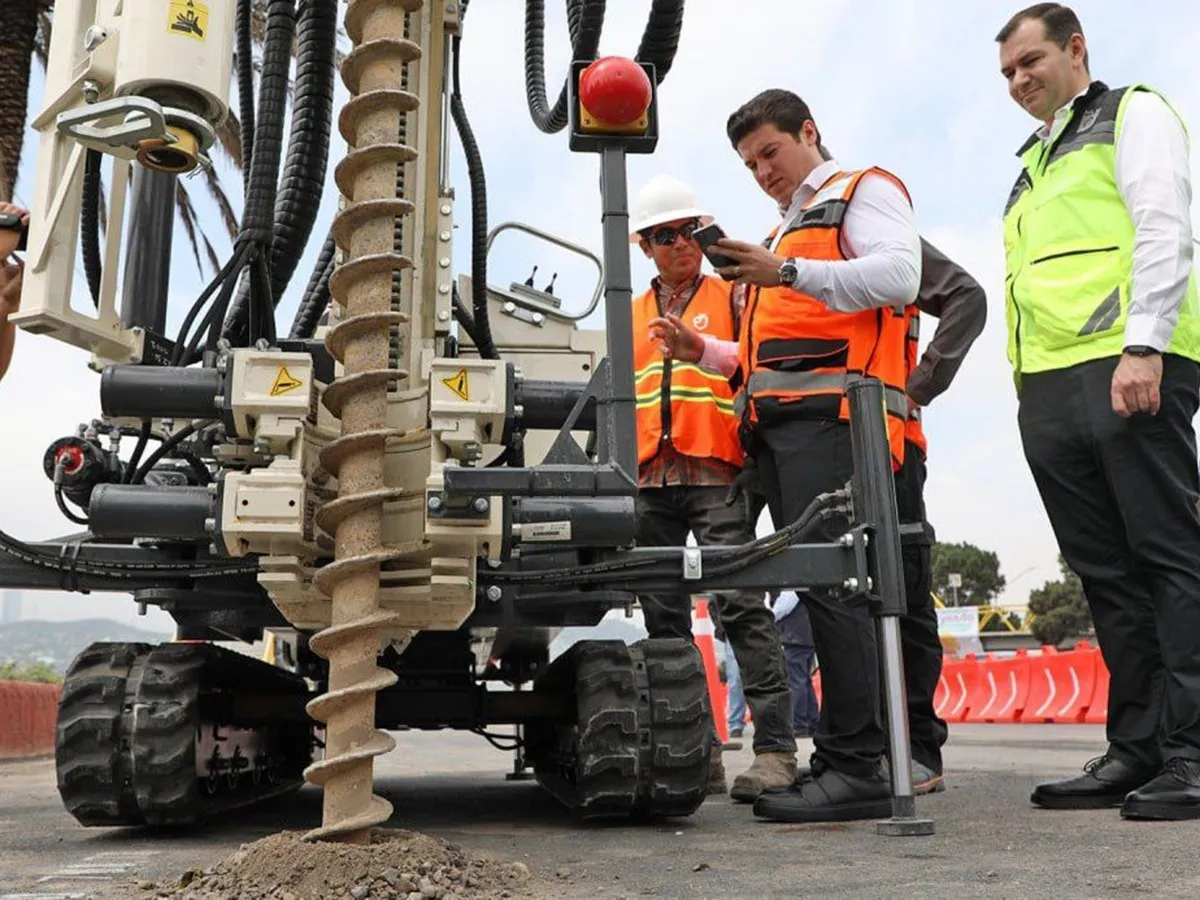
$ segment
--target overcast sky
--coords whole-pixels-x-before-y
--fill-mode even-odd
[[[1011,377],[1004,351],[1000,214],[1018,168],[1014,153],[1036,124],[1006,95],[993,36],[1018,5],[987,0],[827,0],[822,4],[744,2],[736,15],[723,0],[689,0],[679,53],[660,92],[661,136],[657,153],[629,161],[630,194],[656,172],[667,172],[692,183],[728,233],[747,240],[760,240],[778,219],[772,203],[758,189],[723,136],[727,114],[759,90],[776,86],[795,90],[809,102],[827,144],[843,167],[882,166],[902,177],[913,195],[922,234],[976,275],[989,293],[989,322],[953,387],[926,412],[930,446],[929,515],[943,541],[969,541],[997,552],[1011,587],[1002,600],[1022,604],[1029,590],[1057,574],[1052,534],[1021,453]],[[462,61],[463,95],[488,173],[489,224],[518,219],[600,251],[598,159],[568,152],[566,134],[544,135],[533,126],[526,107],[522,53],[524,4],[516,0],[475,0],[467,15]],[[97,377],[86,369],[85,354],[45,338],[20,334],[16,359],[0,393],[5,452],[0,474],[0,528],[28,540],[70,531],[59,516],[40,463],[47,444],[99,412]],[[1178,0],[1146,0],[1131,14],[1129,4],[1105,0],[1076,4],[1088,37],[1093,75],[1115,87],[1138,79],[1164,90],[1193,129],[1200,126],[1200,81],[1195,76],[1195,47],[1200,46],[1200,19]],[[490,283],[522,282],[536,262],[539,288],[557,270],[556,292],[571,307],[582,308],[594,285],[587,266],[519,238],[501,237],[491,262]],[[25,617],[66,618],[101,615],[136,621],[133,604],[125,598],[26,594]],[[631,54],[637,46],[650,0],[611,2],[600,53]],[[171,331],[204,282],[179,234],[173,255]],[[457,140],[452,155],[458,202],[455,271],[469,271],[469,189]],[[551,98],[555,97],[569,57],[562,3],[550,3],[547,60]],[[331,177],[316,235],[280,310],[281,331],[286,330],[336,202]],[[17,194],[31,194],[36,136],[31,132]],[[653,271],[635,250],[634,287],[644,287]],[[231,195],[240,209],[240,177],[227,177]],[[336,137],[331,156],[339,160],[345,148]],[[35,73],[34,97],[41,98],[43,80]],[[169,628],[169,620],[151,615],[154,626]],[[926,318],[922,330],[927,339],[936,322]],[[218,240],[223,258],[229,242]]]

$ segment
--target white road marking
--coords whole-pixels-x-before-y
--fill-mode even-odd
[[[110,881],[117,877],[132,875],[152,857],[162,851],[155,850],[133,850],[129,851],[106,851],[91,855],[77,862],[67,864],[52,874],[37,878],[34,884],[39,885],[54,881]],[[72,891],[56,891],[51,893],[39,892],[12,893],[0,895],[0,900],[86,900],[89,894]]]

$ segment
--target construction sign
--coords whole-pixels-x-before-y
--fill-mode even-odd
[[[442,379],[442,383],[463,401],[469,401],[469,384],[468,373],[466,369],[460,369],[456,374],[448,378]]]
[[[209,8],[207,4],[196,0],[169,0],[168,33],[185,36],[195,40],[203,42],[207,38],[209,22]]]
[[[285,365],[281,366],[268,395],[274,397],[282,395],[303,386],[303,382],[290,375]]]

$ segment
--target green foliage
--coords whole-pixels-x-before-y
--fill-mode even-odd
[[[62,683],[64,677],[52,667],[45,663],[23,663],[9,662],[0,665],[0,680],[23,681],[56,684]]]
[[[1059,562],[1062,579],[1047,582],[1030,593],[1028,607],[1034,617],[1030,630],[1043,645],[1057,645],[1069,638],[1089,634],[1092,629],[1091,617],[1080,579],[1070,568],[1060,553]]]
[[[961,576],[962,584],[957,590],[957,606],[982,606],[990,604],[1003,590],[1006,584],[1004,576],[999,573],[1000,563],[997,554],[965,542],[951,544],[938,542],[932,546],[933,588],[947,605],[955,605],[955,590],[949,586],[949,574],[956,573]]]

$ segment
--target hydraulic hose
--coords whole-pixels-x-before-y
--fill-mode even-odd
[[[81,220],[81,245],[85,274],[93,303],[98,309],[102,276],[102,266],[100,246],[100,198],[102,153],[88,148],[86,152],[82,191]]]
[[[545,17],[544,0],[526,0],[525,37],[525,77],[528,106],[535,125],[544,133],[556,133],[564,128],[568,121],[566,79],[552,110],[548,105],[545,80],[545,60],[544,43]],[[568,0],[568,13],[573,60],[592,60],[597,56],[605,12],[605,0]]]
[[[312,274],[294,318],[289,334],[290,339],[307,339],[313,336],[321,318],[328,306],[330,298],[328,284],[333,271],[336,248],[332,231],[327,236],[316,261]]]
[[[681,33],[684,10],[684,0],[654,0],[636,57],[637,61],[652,64],[655,68],[656,82],[661,83],[670,69],[677,51]]]
[[[271,0],[268,6],[258,110],[250,174],[241,230],[236,241],[238,249],[251,245],[255,246],[255,254],[270,252],[279,179],[283,128],[287,106],[288,80],[296,21],[294,0]],[[274,304],[271,297],[254,296],[255,306],[262,315],[274,315]],[[212,320],[207,349],[214,350],[225,316]],[[247,338],[241,345],[252,344],[262,330],[262,323],[250,321],[246,334]],[[250,278],[249,291],[261,295],[261,280]],[[246,261],[253,264],[253,258]]]
[[[284,293],[294,274],[318,213],[325,182],[333,120],[333,103],[338,17],[336,0],[301,0],[296,29],[299,50],[289,146],[281,184],[274,206],[273,238],[270,255],[270,293],[273,304],[267,309],[257,309],[263,317],[259,335],[266,326],[265,316],[274,314],[274,304]],[[248,303],[252,283],[240,287],[224,326],[224,335],[235,344],[246,343]]]
[[[486,179],[481,155],[467,117],[461,94],[459,57],[461,36],[456,35],[452,42],[452,79],[451,112],[466,157],[471,195],[472,223],[472,251],[471,255],[472,301],[474,316],[474,333],[472,337],[482,359],[498,359],[499,355],[491,332],[487,298],[487,206]]]
[[[479,343],[476,333],[475,321],[462,299],[455,284],[452,289],[452,305],[454,318],[472,342],[478,347]]]
[[[241,145],[243,184],[244,191],[249,193],[250,163],[253,158],[255,123],[254,88],[252,48],[253,43],[251,27],[253,14],[253,0],[237,0],[237,32],[236,37],[237,71],[241,136]]]

